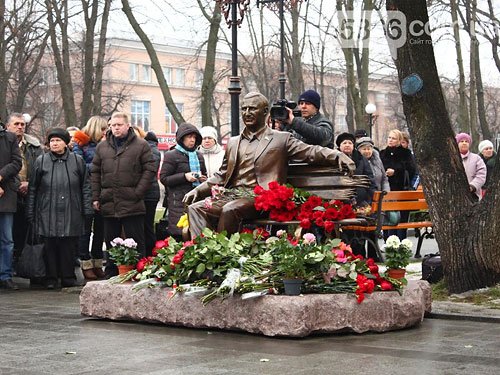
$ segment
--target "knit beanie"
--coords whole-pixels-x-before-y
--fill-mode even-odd
[[[459,143],[464,140],[466,140],[470,145],[472,142],[472,140],[469,134],[465,133],[458,133],[455,138],[457,143]]]
[[[208,126],[204,126],[199,129],[202,138],[208,137],[213,139],[217,142],[218,137],[217,136],[217,131],[214,127]]]
[[[479,153],[483,153],[482,152],[484,149],[489,147],[494,148],[493,143],[491,141],[487,140],[484,140],[479,143],[478,148]]]
[[[320,95],[315,91],[313,90],[307,90],[300,95],[298,99],[298,103],[302,101],[308,102],[314,105],[318,110],[320,109],[321,101]]]
[[[371,139],[370,137],[362,137],[357,140],[355,145],[358,150],[363,146],[368,145],[369,145],[372,147],[374,147],[374,143]]]
[[[49,130],[47,137],[47,138],[50,143],[51,138],[52,138],[56,137],[61,139],[67,144],[69,144],[71,140],[70,133],[69,135],[68,131],[62,128],[57,127]]]
[[[365,129],[357,129],[354,134],[356,139],[363,137],[368,137],[368,135]]]
[[[337,138],[335,142],[338,148],[343,141],[347,140],[351,140],[353,144],[354,145],[356,141],[354,135],[350,133],[344,132],[345,133],[341,133]]]

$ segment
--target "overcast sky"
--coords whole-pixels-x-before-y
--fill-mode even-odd
[[[156,42],[196,46],[207,38],[208,31],[207,22],[202,16],[196,0],[171,0],[167,1],[157,0],[144,1],[130,0],[134,13],[151,39]],[[439,73],[454,80],[457,76],[456,54],[453,39],[449,36],[443,36],[447,29],[433,34],[433,41],[439,40],[434,46]],[[490,85],[500,86],[500,74],[493,61],[490,43],[482,39],[480,43],[481,65],[484,83]],[[138,39],[119,7],[120,3],[115,1],[117,7],[112,14],[110,25],[110,36]],[[380,27],[372,35],[370,40],[371,56],[377,61],[383,61],[391,64],[390,52]],[[245,19],[242,26],[238,31],[238,47],[246,53],[251,53],[248,36],[248,19]],[[279,21],[277,17],[272,11],[264,8],[264,22],[269,33],[277,32],[279,27]],[[469,39],[463,31],[463,49],[465,69],[468,73],[468,61]],[[333,59],[341,57],[338,47],[338,42],[332,39],[330,52]],[[250,5],[254,24],[258,25],[260,21],[256,16],[258,12],[255,0],[251,0]],[[371,70],[383,73],[389,71],[382,69],[383,65],[374,63]],[[440,22],[447,22],[448,14],[443,14],[438,17]],[[317,6],[320,2],[316,0],[309,0],[311,7]],[[431,21],[432,28],[437,24],[438,20]],[[229,49],[221,45],[221,49],[228,53]],[[310,56],[304,56],[305,61],[311,60]],[[495,1],[496,7],[500,8],[500,2]],[[211,7],[216,1],[209,1]],[[485,0],[478,0],[480,5]],[[377,16],[373,15],[375,21]]]

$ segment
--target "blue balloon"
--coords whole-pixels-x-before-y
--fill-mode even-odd
[[[423,80],[418,74],[414,73],[402,79],[402,93],[408,96],[414,96],[417,94],[422,90],[423,86]]]

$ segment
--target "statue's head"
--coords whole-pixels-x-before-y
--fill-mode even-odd
[[[269,102],[267,98],[260,93],[256,92],[251,92],[245,95],[241,103],[241,114],[243,122],[250,131],[255,132],[266,126],[266,119],[268,115],[269,111]]]

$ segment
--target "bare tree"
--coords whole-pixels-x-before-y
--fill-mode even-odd
[[[40,62],[46,51],[47,41],[46,27],[40,22],[45,16],[45,11],[34,0],[12,1],[8,3],[10,8],[6,9],[5,0],[0,0],[0,35],[0,117],[5,118],[8,111],[22,112],[25,108],[29,93],[40,83],[37,75]]]

